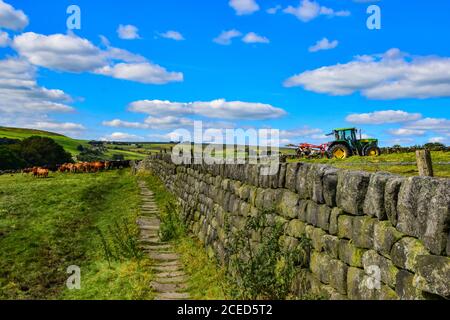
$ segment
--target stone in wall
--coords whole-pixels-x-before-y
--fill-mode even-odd
[[[285,233],[290,236],[298,238],[302,237],[305,233],[305,230],[306,224],[302,221],[298,219],[294,219],[290,221],[289,221],[286,226]]]
[[[339,215],[337,219],[338,219],[338,224],[337,222],[338,227],[337,234],[339,238],[352,239],[353,231],[353,223],[354,217],[349,215]]]
[[[286,189],[287,189],[293,192],[296,192],[296,185],[297,173],[300,166],[300,163],[288,163],[286,167],[286,178],[285,185]]]
[[[325,171],[324,172],[322,181],[323,191],[323,197],[326,204],[330,207],[335,207],[336,205],[336,197],[338,178],[338,174],[339,170],[335,168],[331,167],[327,167]]]
[[[352,234],[351,238],[356,246],[360,248],[369,249],[373,248],[374,244],[374,227],[377,221],[377,220],[368,216],[358,216],[353,218],[352,230]]]
[[[378,172],[371,175],[364,204],[364,214],[377,217],[380,220],[386,220],[387,218],[386,210],[385,205],[385,190],[386,184],[389,179],[393,177],[390,173],[384,172]]]
[[[349,241],[347,240],[341,239],[339,243],[339,260],[340,260],[344,262],[350,266],[357,267],[362,267],[362,257],[365,251],[364,249],[358,248]]]
[[[329,233],[332,235],[337,235],[338,233],[338,218],[339,216],[344,214],[344,211],[341,209],[336,207],[334,208],[333,208],[330,215],[329,226]]]
[[[375,223],[374,228],[374,249],[378,252],[386,257],[390,257],[391,252],[393,245],[405,235],[399,232],[393,227],[389,221],[381,221]]]
[[[337,202],[337,206],[341,208],[346,212],[355,215],[363,215],[363,209],[370,178],[370,174],[366,172],[358,171],[353,171],[343,170],[338,173],[337,197],[336,198]]]
[[[398,230],[408,235],[421,239],[429,250],[434,254],[439,255],[445,253],[450,221],[450,179],[437,179],[426,177],[412,177],[407,179],[402,183],[399,194],[398,205],[398,221],[397,226]]]
[[[297,206],[299,201],[299,198],[297,194],[291,191],[287,190],[283,190],[282,192],[281,199],[279,202],[278,206],[278,210],[282,216],[290,218],[296,218],[297,216],[298,210]]]
[[[384,283],[392,288],[395,288],[397,274],[399,270],[390,260],[380,255],[374,250],[368,250],[363,254],[362,261],[363,267],[367,274],[370,274],[371,271],[377,273],[376,269],[379,271],[380,280]]]
[[[414,238],[408,237],[404,237],[394,244],[391,253],[391,257],[392,261],[397,267],[408,270],[414,272],[417,270],[417,266],[418,258],[423,255],[429,255],[428,251],[420,241]]]
[[[450,298],[450,257],[427,255],[417,257],[417,267],[416,265],[417,272],[414,278],[413,283],[417,288],[427,292],[439,295],[443,297]]]
[[[386,186],[384,190],[384,207],[387,216],[389,220],[394,227],[397,225],[398,217],[397,209],[398,199],[398,195],[400,191],[400,188],[405,178],[395,177],[397,178],[391,178],[386,182]]]
[[[296,191],[301,199],[310,199],[311,195],[312,186],[313,182],[308,179],[308,173],[309,171],[312,167],[312,165],[307,163],[301,163],[298,170],[297,174],[296,187]]]
[[[340,241],[338,237],[327,234],[326,234],[322,236],[323,250],[331,257],[334,259],[338,259],[339,257],[339,243]]]
[[[331,212],[333,210],[326,205],[320,205],[318,211],[317,226],[326,231],[330,230],[329,229],[330,220]]]
[[[414,274],[411,273],[405,270],[401,270],[397,273],[396,280],[396,286],[395,290],[400,300],[425,300],[426,298],[421,290],[417,288],[414,284]]]
[[[351,267],[348,271],[347,276],[347,285],[348,295],[350,299],[357,300],[396,300],[399,298],[395,291],[385,285],[381,284],[379,287],[375,285],[373,277],[368,275],[362,270],[358,268]]]

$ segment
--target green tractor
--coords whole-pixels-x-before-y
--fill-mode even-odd
[[[335,135],[335,141],[328,143],[328,154],[329,158],[345,159],[354,155],[365,156],[378,156],[382,153],[378,145],[378,139],[362,139],[361,131],[359,131],[360,135],[360,139],[357,139],[357,135],[358,131],[356,128],[343,128],[339,129],[336,129],[328,136]]]

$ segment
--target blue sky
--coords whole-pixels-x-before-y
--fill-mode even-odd
[[[140,140],[168,140],[172,131],[181,128],[192,128],[192,120],[202,120],[206,128],[280,128],[282,143],[317,142],[327,141],[323,135],[335,127],[354,126],[361,128],[367,136],[380,138],[382,145],[402,144],[407,145],[432,141],[450,143],[450,47],[448,43],[450,2],[441,0],[415,1],[317,0],[219,0],[211,1],[151,0],[106,1],[0,0],[0,125],[39,128],[63,133],[85,139]],[[81,29],[68,31],[66,8],[74,3],[81,8]],[[366,25],[368,5],[377,4],[381,10],[381,30],[369,30]]]

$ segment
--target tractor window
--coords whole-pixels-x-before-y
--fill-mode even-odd
[[[344,133],[344,139],[342,140],[350,141],[348,142],[356,140],[356,138],[355,134],[353,130],[346,130],[342,133]]]

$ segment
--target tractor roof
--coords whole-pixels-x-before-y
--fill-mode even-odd
[[[356,130],[356,128],[352,127],[354,128],[342,128],[334,129],[334,131],[339,131],[352,130]]]

